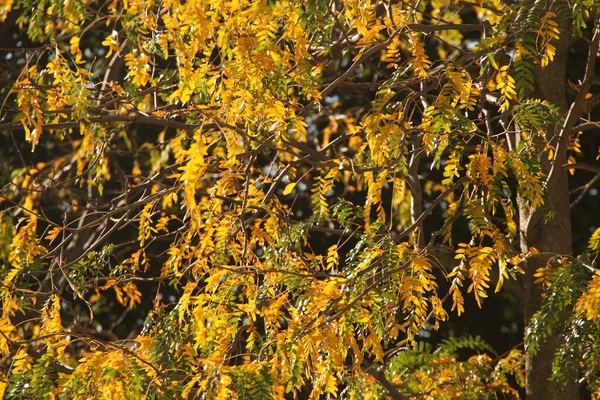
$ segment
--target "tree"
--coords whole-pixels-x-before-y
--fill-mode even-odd
[[[419,2],[336,0],[200,1],[9,1],[0,4],[2,68],[0,232],[1,299],[0,346],[2,361],[0,392],[7,398],[301,398],[506,398],[555,399],[576,398],[581,388],[600,398],[598,341],[600,330],[599,222],[585,217],[598,211],[598,97],[599,6],[594,0],[452,1],[440,0]],[[525,344],[502,354],[479,336],[454,336],[448,326],[470,310],[469,301],[496,314],[507,308],[524,316]],[[501,293],[521,305],[493,306]],[[438,331],[441,339],[428,343],[425,339]]]

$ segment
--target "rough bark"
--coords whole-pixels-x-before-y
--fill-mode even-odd
[[[518,199],[519,209],[521,250],[526,251],[533,246],[545,255],[536,257],[528,263],[523,281],[523,297],[524,315],[526,324],[539,309],[541,304],[541,285],[533,283],[533,275],[537,269],[551,261],[551,254],[572,254],[572,245],[568,179],[567,170],[563,167],[567,158],[566,146],[560,146],[555,161],[542,160],[543,171],[548,175],[552,170],[551,177],[547,184],[546,203],[542,208],[532,214],[522,200]],[[577,399],[578,387],[575,379],[570,379],[568,384],[559,386],[549,381],[552,375],[552,363],[556,350],[561,345],[560,329],[548,337],[541,345],[539,352],[534,356],[528,352],[526,356],[526,387],[527,399],[556,400]],[[557,49],[554,62],[544,69],[538,68],[535,78],[536,88],[534,97],[546,100],[560,107],[563,115],[567,115],[567,106],[565,96],[565,87],[566,65],[569,43],[569,23],[565,20],[561,25],[561,39],[553,42]],[[560,123],[556,126],[548,126],[547,138],[555,146],[560,140]],[[543,143],[539,143],[541,153]],[[564,314],[562,320],[566,319],[568,315]]]

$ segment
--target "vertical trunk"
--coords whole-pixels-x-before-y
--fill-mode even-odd
[[[543,210],[539,211],[532,215],[522,208],[520,214],[522,251],[526,251],[530,247],[534,247],[542,253],[549,254],[571,254],[572,249],[568,194],[568,183],[566,174],[562,170],[556,172],[556,177],[548,186],[547,203]],[[527,399],[553,400],[576,399],[578,387],[573,379],[568,385],[563,385],[559,387],[548,381],[552,374],[552,363],[556,350],[561,345],[560,330],[551,334],[541,345],[539,352],[534,356],[526,354],[526,385]],[[533,275],[537,269],[546,265],[550,261],[551,255],[541,257],[539,256],[529,261],[523,283],[523,300],[525,321],[528,322],[535,312],[539,310],[541,301],[541,285],[533,283]],[[546,214],[551,212],[555,215],[548,221],[544,221]],[[569,315],[562,315],[560,319],[565,320]],[[564,164],[563,160],[559,159],[560,164]]]
[[[532,214],[523,203],[522,199],[518,199],[519,211],[521,249],[526,252],[531,246],[537,248],[544,256],[537,256],[528,263],[523,281],[523,301],[525,321],[527,323],[535,312],[539,310],[541,302],[541,285],[533,283],[533,275],[538,268],[544,266],[552,260],[550,254],[572,254],[572,246],[568,178],[566,169],[562,167],[567,161],[566,145],[561,145],[557,154],[554,169],[547,159],[541,161],[546,175],[553,169],[547,189],[545,206]],[[556,400],[577,399],[578,387],[575,380],[571,379],[568,384],[559,386],[549,381],[552,374],[552,363],[555,352],[561,343],[560,332],[554,332],[542,344],[537,355],[526,354],[526,385],[527,399]],[[553,42],[557,49],[554,62],[544,69],[537,68],[535,79],[536,85],[535,97],[548,101],[560,107],[563,115],[567,115],[567,106],[565,96],[565,80],[570,28],[568,21],[562,21],[561,26],[561,39]],[[556,136],[560,127],[548,126],[547,137],[554,146],[563,139]],[[545,144],[539,142],[540,153]],[[563,315],[562,320],[566,319],[568,315]]]

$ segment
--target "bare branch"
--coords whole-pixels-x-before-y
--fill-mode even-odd
[[[545,184],[547,186],[553,177],[557,160],[560,154],[567,149],[564,147],[567,145],[571,131],[577,122],[581,117],[586,97],[593,85],[595,74],[595,69],[598,49],[600,42],[600,30],[595,29],[594,35],[589,45],[587,62],[583,82],[579,90],[575,99],[571,105],[566,117],[560,129],[558,136],[555,153]]]

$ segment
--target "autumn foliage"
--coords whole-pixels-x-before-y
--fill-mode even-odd
[[[9,399],[82,399],[265,398],[434,399],[543,398],[534,376],[565,399],[563,389],[578,384],[599,396],[600,276],[596,259],[600,250],[599,222],[579,230],[584,248],[572,247],[569,201],[574,210],[598,185],[597,146],[581,147],[597,131],[595,59],[600,38],[598,5],[593,0],[542,1],[246,0],[6,1],[0,1],[1,40],[0,179],[0,394]],[[527,325],[525,343],[500,354],[478,335],[453,336],[445,325],[469,311],[468,301],[482,307],[500,291],[521,300]],[[565,72],[569,48],[578,53],[581,67]],[[569,179],[594,174],[569,198]],[[424,339],[440,329],[448,334],[432,345]]]

